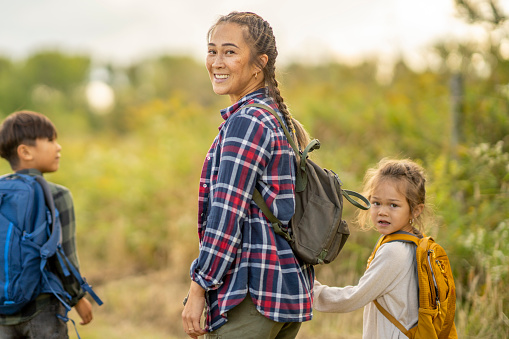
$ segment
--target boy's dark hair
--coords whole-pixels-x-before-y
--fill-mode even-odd
[[[51,121],[45,116],[39,113],[30,111],[19,111],[11,114],[4,120],[0,127],[0,156],[8,161],[12,169],[16,168],[19,163],[17,151],[18,146],[22,144],[32,146],[34,146],[37,138],[47,138],[53,141],[57,136],[57,132],[55,127]]]

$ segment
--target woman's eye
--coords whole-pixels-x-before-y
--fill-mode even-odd
[[[228,55],[231,54],[233,54],[236,53],[232,50],[228,50],[224,53]]]
[[[215,50],[213,50],[209,49],[207,52],[207,54],[215,54],[216,53]]]

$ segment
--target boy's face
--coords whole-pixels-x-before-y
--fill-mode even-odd
[[[20,169],[29,168],[33,168],[38,170],[42,173],[54,172],[59,169],[60,152],[62,148],[55,139],[50,140],[47,138],[37,138],[34,146],[26,145],[29,156],[20,158]]]

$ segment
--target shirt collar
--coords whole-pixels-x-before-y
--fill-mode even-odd
[[[248,94],[242,98],[237,102],[231,106],[228,107],[221,110],[221,115],[224,120],[226,120],[248,102],[256,98],[261,99],[262,99],[267,96],[268,89],[266,88],[262,88]]]
[[[40,172],[39,170],[32,168],[28,169],[24,169],[17,171],[16,172],[16,173],[30,175],[35,176],[33,175],[38,175],[42,176],[41,170]]]

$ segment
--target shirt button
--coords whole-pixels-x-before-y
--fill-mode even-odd
[[[207,160],[210,160],[212,158],[208,157],[207,156]]]
[[[206,188],[207,186],[207,184],[203,184],[203,187]]]

